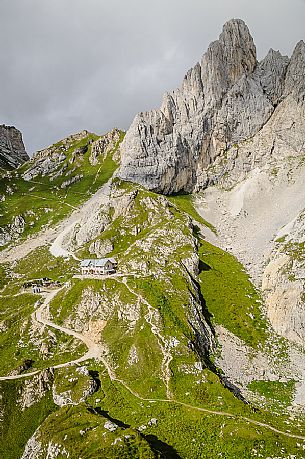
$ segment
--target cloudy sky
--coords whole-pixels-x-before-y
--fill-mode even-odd
[[[164,92],[178,86],[187,70],[199,60],[210,42],[217,38],[225,21],[233,17],[239,17],[246,21],[257,45],[258,57],[262,59],[271,46],[290,56],[296,42],[305,38],[305,0],[87,0],[0,0],[0,92],[0,123],[16,125],[22,132],[29,153],[53,143],[71,133],[86,129],[101,135],[115,126],[127,130],[136,112],[159,107]]]

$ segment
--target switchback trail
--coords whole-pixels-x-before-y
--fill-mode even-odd
[[[139,400],[152,403],[163,403],[180,405],[188,409],[195,410],[209,415],[213,415],[225,417],[243,421],[272,431],[280,435],[299,440],[305,441],[305,436],[294,434],[280,430],[268,424],[243,416],[227,412],[213,410],[196,406],[179,401],[172,398],[168,399],[153,399],[142,397],[125,383],[123,380],[118,379],[109,364],[103,356],[103,346],[93,341],[83,334],[74,331],[65,327],[60,326],[44,317],[50,301],[65,287],[62,287],[46,294],[44,301],[35,312],[35,316],[37,321],[45,326],[51,327],[78,339],[86,345],[88,349],[87,353],[78,359],[73,360],[53,366],[53,369],[66,367],[73,364],[77,364],[93,358],[102,362],[106,369],[111,381],[116,382],[123,386],[127,391]],[[15,380],[30,377],[39,373],[44,370],[40,369],[25,374],[0,377],[0,381]]]
[[[44,317],[46,311],[48,306],[51,301],[59,292],[64,287],[62,287],[46,294],[44,301],[35,312],[34,315],[37,321],[43,325],[56,329],[81,341],[87,346],[88,350],[83,356],[77,359],[71,360],[64,363],[52,366],[53,369],[66,367],[73,364],[78,364],[90,359],[94,358],[100,360],[101,358],[101,349],[99,345],[83,334],[74,331],[65,327],[60,326],[49,320]],[[39,369],[34,371],[18,375],[13,375],[0,377],[0,381],[20,379],[26,378],[37,374],[43,370]]]

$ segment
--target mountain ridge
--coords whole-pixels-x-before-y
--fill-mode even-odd
[[[296,122],[301,126],[301,133],[295,139],[299,139],[298,154],[303,147],[303,135],[305,128],[303,120],[304,103],[305,46],[303,40],[297,44],[290,60],[278,52],[270,51],[264,60],[258,63],[256,59],[256,49],[250,33],[245,23],[241,20],[231,20],[226,23],[218,40],[212,43],[200,62],[188,72],[180,88],[165,95],[160,110],[137,114],[121,146],[122,161],[118,174],[122,179],[133,181],[155,191],[167,194],[182,191],[189,192],[199,190],[218,183],[225,186],[232,169],[235,174],[234,180],[242,180],[249,170],[243,170],[243,164],[247,158],[257,162],[255,149],[248,148],[245,159],[243,151],[239,152],[248,141],[254,142],[265,126],[274,123],[274,132],[269,133],[269,142],[277,141],[277,131],[281,129],[276,117],[279,110],[288,124],[296,104],[300,113]],[[281,156],[281,149],[275,144],[272,151],[265,152],[262,164],[268,162],[273,154]],[[290,150],[295,150],[295,144],[288,145]]]

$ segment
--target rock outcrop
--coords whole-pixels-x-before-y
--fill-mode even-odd
[[[83,141],[88,138],[88,144],[86,144],[80,148],[74,150],[70,160],[72,164],[77,157],[81,162],[84,154],[88,149],[88,145],[91,141],[89,137],[90,133],[86,130],[69,136],[57,143],[35,153],[29,164],[29,166],[23,176],[25,180],[29,181],[38,176],[49,176],[51,181],[64,174],[68,166],[66,163],[67,155],[70,149],[78,142]]]
[[[36,403],[38,403],[43,397],[52,387],[54,377],[54,373],[52,369],[47,369],[36,375],[34,375],[32,379],[26,380],[25,381],[24,385],[19,402],[23,411]]]
[[[99,139],[92,143],[90,156],[89,161],[91,165],[95,165],[98,163],[99,157],[106,157],[110,152],[114,151],[120,140],[121,136],[121,132],[115,127],[113,130],[101,137]]]
[[[264,272],[262,288],[266,298],[266,305],[268,316],[273,327],[279,334],[303,346],[305,335],[305,306],[304,302],[305,280],[305,210],[298,217],[282,228],[275,242],[275,246],[270,256],[270,260]]]
[[[97,390],[97,384],[95,380],[91,378],[88,369],[85,367],[75,367],[71,366],[63,372],[57,372],[52,391],[54,403],[61,407],[67,405],[77,405],[83,402]]]
[[[0,125],[0,168],[9,169],[13,169],[24,163],[25,161],[30,160],[26,152],[21,133],[19,130],[12,126]]]
[[[226,23],[218,40],[212,43],[200,62],[187,73],[180,88],[165,95],[160,110],[137,114],[121,146],[122,163],[118,174],[122,179],[138,183],[151,190],[167,194],[182,191],[192,192],[217,183],[227,186],[246,177],[247,173],[257,165],[272,161],[274,157],[296,155],[302,151],[305,128],[304,116],[305,46],[302,41],[297,45],[291,58],[281,55],[278,51],[270,50],[263,62],[257,63],[255,45],[246,24],[241,20],[234,19]]]
[[[13,218],[12,223],[0,228],[0,247],[5,245],[12,241],[12,240],[16,240],[21,236],[24,231],[25,227],[25,221],[23,217],[24,216],[18,215]]]

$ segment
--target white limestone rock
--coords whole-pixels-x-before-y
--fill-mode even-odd
[[[244,179],[251,169],[259,165],[263,166],[277,158],[298,152],[303,148],[305,125],[304,117],[305,69],[305,46],[303,41],[298,43],[291,58],[281,55],[278,51],[271,50],[263,61],[258,63],[256,59],[256,49],[249,31],[243,21],[234,19],[226,23],[218,40],[211,44],[200,62],[188,72],[180,88],[165,95],[160,109],[137,114],[121,145],[122,158],[118,176],[125,180],[136,182],[151,190],[167,194],[183,190],[188,192],[198,190],[214,184],[231,187],[233,183]]]
[[[19,402],[21,405],[22,411],[36,403],[38,403],[46,393],[47,391],[51,389],[54,377],[53,369],[47,369],[36,375],[34,375],[30,380],[25,380],[24,385]]]
[[[0,228],[0,247],[5,245],[10,242],[19,238],[22,233],[24,232],[25,226],[25,220],[23,216],[22,215],[18,215],[13,218],[12,223]]]
[[[28,441],[25,447],[25,449],[21,458],[22,459],[42,459],[44,454],[42,445],[40,441],[38,439],[39,433],[38,429]]]
[[[261,88],[267,95],[272,104],[277,105],[282,97],[283,92],[285,83],[285,79],[287,67],[289,63],[289,58],[286,56],[282,56],[280,52],[270,49],[267,55],[259,64],[254,74],[259,78]]]
[[[91,148],[89,159],[90,164],[95,166],[99,161],[100,158],[104,159],[110,152],[114,151],[120,139],[120,131],[116,128],[111,131],[97,140],[92,143]]]
[[[302,39],[296,46],[295,48],[288,67],[285,81],[285,85],[284,96],[291,94],[293,95],[297,102],[304,103],[305,87],[305,80],[304,76],[305,72],[305,44]]]
[[[92,242],[89,247],[89,253],[94,254],[95,254],[97,258],[102,258],[109,254],[113,249],[114,248],[113,243],[109,240],[108,239],[102,240],[97,239],[97,240]]]
[[[25,150],[21,132],[13,126],[8,126],[4,125],[0,125],[0,168],[9,169],[16,168],[20,165],[29,160],[29,158]]]
[[[262,284],[268,316],[273,327],[279,334],[300,345],[303,346],[305,337],[305,306],[304,302],[305,286],[305,210],[299,216],[282,230],[273,250],[270,256],[270,260],[264,271]]]

